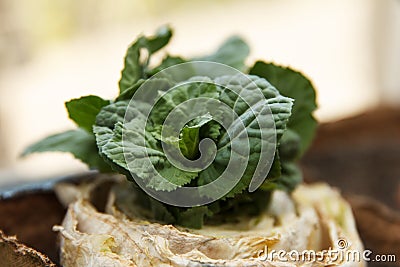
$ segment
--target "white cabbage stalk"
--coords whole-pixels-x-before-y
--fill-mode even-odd
[[[62,225],[53,228],[60,233],[61,259],[63,267],[86,266],[196,266],[342,266],[365,266],[364,261],[347,261],[346,257],[337,259],[333,264],[329,258],[319,258],[319,262],[312,262],[306,258],[301,261],[295,261],[287,255],[275,255],[272,250],[296,251],[301,252],[305,250],[318,252],[332,248],[344,253],[354,250],[362,253],[363,247],[358,235],[351,209],[337,191],[324,184],[300,185],[291,196],[279,191],[274,192],[268,211],[255,218],[241,218],[239,223],[214,226],[205,226],[200,230],[188,229],[148,222],[135,215],[135,209],[129,200],[130,195],[123,195],[127,198],[125,203],[118,203],[118,188],[111,192],[106,213],[99,213],[84,197],[86,193],[76,194],[79,198],[70,204]]]

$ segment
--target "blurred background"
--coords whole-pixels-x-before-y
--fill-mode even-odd
[[[69,173],[77,173],[87,168],[68,154],[48,153],[34,155],[21,159],[19,155],[27,145],[50,134],[75,127],[69,120],[63,103],[67,100],[89,94],[94,94],[107,98],[113,98],[118,92],[117,84],[123,63],[123,57],[128,45],[140,33],[152,34],[161,24],[170,24],[175,30],[175,36],[167,49],[169,53],[187,56],[200,55],[211,51],[226,38],[233,34],[238,34],[245,38],[252,48],[249,64],[259,59],[290,66],[301,71],[311,78],[318,91],[319,109],[315,116],[322,122],[332,121],[358,114],[379,106],[400,106],[400,0],[246,0],[200,0],[133,0],[103,1],[87,0],[81,1],[59,0],[0,0],[0,185],[20,180],[41,179]]]

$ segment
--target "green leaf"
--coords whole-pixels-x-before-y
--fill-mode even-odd
[[[298,184],[302,182],[303,176],[301,170],[296,163],[292,162],[285,162],[283,163],[282,164],[282,176],[276,181],[277,187],[278,189],[283,190],[290,192],[294,190]]]
[[[124,63],[124,67],[121,74],[121,78],[119,82],[120,92],[121,94],[136,83],[142,78],[146,78],[146,70],[150,56],[157,51],[167,45],[169,41],[172,36],[172,30],[168,26],[164,26],[159,29],[154,36],[150,37],[141,36],[129,47],[125,56]],[[145,61],[141,63],[142,49],[146,49],[148,53],[148,57]]]
[[[150,37],[146,38],[146,46],[150,53],[154,53],[156,52],[168,44],[173,33],[171,28],[168,26],[161,26],[156,32],[155,36]]]
[[[100,153],[106,157],[113,164],[115,169],[123,169],[125,173],[132,173],[145,181],[146,185],[156,190],[162,190],[171,191],[177,187],[188,183],[197,176],[197,173],[187,172],[181,170],[168,163],[166,157],[163,152],[160,144],[153,136],[150,131],[143,132],[139,130],[146,118],[139,111],[134,118],[124,124],[120,121],[116,123],[113,129],[103,126],[94,126],[94,130]],[[110,112],[113,106],[116,110],[121,107],[117,103],[107,106]],[[143,167],[148,165],[148,164],[147,157],[157,169]],[[106,121],[106,118],[101,118],[105,113],[100,113],[98,117],[98,121]],[[122,142],[122,132],[130,142]],[[156,171],[165,179],[161,179],[156,175]],[[126,163],[125,156],[128,156],[129,164]],[[165,181],[172,182],[173,186]],[[143,147],[143,139],[145,143]]]
[[[275,88],[264,79],[256,76],[248,76],[248,78],[243,78],[243,76],[227,76],[216,79],[216,82],[225,88],[220,95],[220,100],[234,110],[242,120],[246,128],[250,144],[250,155],[245,173],[238,183],[225,197],[232,197],[246,189],[255,173],[260,158],[261,148],[261,144],[274,150],[276,149],[275,143],[270,143],[270,139],[266,140],[260,138],[261,132],[260,126],[255,118],[254,107],[249,107],[237,92],[241,92],[246,89],[250,92],[260,90],[265,98],[266,102],[270,109],[274,122],[269,121],[269,114],[261,113],[258,114],[258,119],[268,123],[267,127],[263,130],[268,136],[276,134],[276,141],[279,142],[280,138],[286,129],[286,125],[291,114],[292,99],[281,96]],[[226,166],[231,156],[231,146],[228,144],[232,143],[227,134],[221,136],[217,145],[218,151],[215,160],[220,166]],[[200,179],[210,179],[210,177],[215,177],[215,172],[221,172],[217,168],[208,168],[202,172],[212,171],[212,174],[200,174]],[[268,171],[266,170],[259,172],[267,175]],[[204,184],[205,180],[200,182]],[[275,124],[275,129],[272,125]]]
[[[172,86],[172,83],[168,80],[164,78],[151,78],[153,79],[149,79],[145,80],[141,79],[138,81],[132,86],[127,89],[119,95],[116,99],[117,102],[127,100],[131,100],[134,95],[138,89],[142,86],[146,86],[146,88],[156,88],[160,91],[164,91]]]
[[[104,107],[98,115],[96,120],[97,124],[94,128],[98,147],[100,152],[108,161],[112,163],[115,169],[122,169],[122,172],[127,173],[133,172],[138,177],[146,182],[146,185],[156,190],[165,190],[170,191],[179,186],[185,185],[197,177],[198,173],[194,172],[182,171],[169,163],[163,151],[160,138],[156,138],[160,133],[166,116],[179,104],[187,100],[201,96],[205,97],[218,98],[218,90],[216,86],[212,84],[197,82],[185,84],[174,89],[163,95],[160,100],[153,108],[149,118],[149,122],[145,132],[139,130],[145,123],[147,119],[142,111],[150,108],[150,104],[139,102],[129,106],[130,110],[127,112],[129,100],[116,102]],[[180,144],[187,156],[192,157],[197,153],[200,131],[202,127],[207,125],[212,119],[209,114],[205,114],[189,123],[182,131],[180,138]],[[165,179],[158,179],[154,169],[150,168],[144,168],[148,163],[147,156],[151,161],[157,172]],[[124,136],[131,141],[122,143],[122,132],[124,132]],[[129,164],[127,164],[124,155],[129,155]],[[188,110],[182,110],[179,112],[188,113]],[[174,185],[167,184],[166,180],[174,184]],[[215,132],[215,128],[212,134],[216,137]]]
[[[119,122],[123,122],[128,107],[129,101],[127,100],[123,100],[125,101],[121,101],[113,103],[102,108],[100,112],[98,114],[96,118],[96,122],[95,125],[108,127],[109,128],[113,129],[116,123]]]
[[[271,169],[266,179],[260,187],[259,189],[263,191],[268,191],[266,192],[272,191],[278,189],[278,185],[277,182],[282,176],[282,169],[279,151],[276,151],[273,163],[271,167]]]
[[[195,229],[199,229],[203,227],[204,221],[205,216],[213,214],[209,211],[207,206],[198,206],[200,207],[196,207],[190,208],[184,211],[179,212],[177,216],[177,220],[176,223],[184,227],[194,228]]]
[[[104,161],[99,155],[94,136],[86,131],[82,129],[77,129],[75,130],[71,130],[61,133],[50,136],[30,146],[23,152],[22,156],[38,152],[70,152],[76,158],[87,164],[91,168],[95,168],[101,170],[99,171],[108,172],[112,170]]]
[[[248,46],[244,41],[244,40],[237,36],[233,36],[226,40],[213,54],[194,58],[190,59],[186,59],[182,57],[174,56],[167,55],[159,65],[152,69],[147,71],[148,76],[151,76],[162,70],[175,65],[191,61],[209,61],[221,63],[233,67],[242,71],[245,69],[245,60],[249,54],[250,50]]]
[[[146,182],[149,187],[158,190],[174,190],[177,186],[181,186],[190,182],[197,177],[198,173],[179,170],[168,162],[161,145],[161,131],[166,117],[174,108],[180,114],[190,114],[190,111],[178,105],[190,99],[201,97],[206,97],[218,99],[236,112],[246,126],[249,137],[250,147],[250,157],[248,162],[243,162],[247,167],[244,175],[237,185],[226,197],[231,197],[247,188],[258,164],[261,151],[261,144],[276,149],[275,143],[269,143],[271,140],[260,140],[261,129],[255,117],[255,111],[262,113],[260,108],[250,107],[236,94],[246,89],[250,92],[259,92],[261,98],[266,97],[265,107],[271,110],[273,120],[263,127],[272,135],[276,134],[278,142],[286,128],[286,124],[291,114],[292,100],[280,95],[278,91],[264,79],[256,76],[245,77],[239,75],[216,78],[215,82],[222,87],[210,83],[211,79],[204,79],[205,83],[200,82],[186,83],[164,94],[153,108],[149,118],[148,127],[145,132],[140,131],[140,125],[144,125],[147,119],[141,112],[149,104],[137,102],[130,112],[125,113],[129,102],[127,100],[114,103],[104,107],[97,117],[97,126],[94,127],[98,146],[100,151],[109,161],[128,172],[128,165],[125,161],[123,152],[130,156],[129,161],[130,170]],[[185,156],[193,160],[198,154],[198,147],[200,138],[212,137],[217,141],[217,155],[211,166],[200,173],[197,184],[205,184],[218,177],[230,159],[232,153],[242,153],[238,151],[231,151],[230,139],[225,130],[221,132],[219,124],[214,122],[210,114],[206,114],[190,122],[182,129],[179,139],[164,137],[163,142],[177,145]],[[160,180],[151,168],[143,168],[146,164],[146,152],[159,173],[167,180],[177,185],[173,186],[166,183],[164,179]],[[122,140],[122,130],[129,138],[130,142],[123,147]],[[264,113],[258,120],[268,122],[268,113]],[[202,103],[202,107],[190,106],[191,109],[206,108]],[[213,134],[211,136],[200,135],[204,133]],[[125,118],[125,124],[121,125]],[[141,141],[145,139],[145,145]],[[127,114],[134,114],[127,117]]]
[[[177,188],[177,187],[185,185],[190,183],[194,179],[199,175],[195,172],[187,172],[173,166],[169,163],[164,163],[163,167],[158,169],[159,174],[162,176],[163,180],[165,179],[175,185],[172,186],[167,184],[159,181],[155,179],[150,180],[150,181],[147,185],[152,188],[159,190],[170,191]],[[166,158],[162,158],[164,162],[166,161]],[[134,165],[137,166],[139,165]]]
[[[260,187],[261,190],[269,192],[275,190],[283,190],[289,192],[293,191],[296,187],[301,182],[303,178],[301,170],[294,161],[276,161],[279,165],[280,170],[279,172],[279,176],[271,175],[271,177],[268,177]],[[270,173],[278,166],[274,167],[275,162]]]
[[[143,84],[146,80],[144,79],[139,79],[139,80],[128,88],[121,92],[115,100],[116,101],[128,100],[132,98],[134,94]]]
[[[267,181],[269,179],[271,180],[275,179],[279,179],[281,177],[282,173],[282,169],[281,165],[280,156],[278,151],[276,151],[275,154],[274,158],[273,163],[267,177]]]
[[[192,59],[195,60],[210,61],[215,62],[222,63],[237,69],[243,71],[245,67],[245,60],[249,54],[250,50],[248,46],[243,39],[237,36],[233,36],[228,39],[220,46],[216,52],[208,56],[205,56]]]
[[[168,206],[164,205],[163,203],[156,200],[152,198],[149,198],[147,194],[146,196],[150,202],[150,206],[153,216],[154,219],[158,221],[160,221],[167,224],[176,223],[176,219],[168,209]]]
[[[300,136],[301,142],[301,155],[305,152],[311,143],[313,139],[317,125],[317,123],[312,113],[316,108],[316,97],[314,88],[310,80],[308,79],[302,74],[290,68],[278,66],[271,63],[266,63],[259,61],[250,69],[250,74],[257,75],[266,79],[278,89],[282,95],[295,99],[291,117],[288,123],[288,127],[294,131]]]
[[[220,136],[222,131],[221,130],[222,127],[218,122],[214,121],[210,121],[205,125],[200,128],[200,139],[209,138],[214,139],[212,140],[217,141],[219,136]]]
[[[197,184],[200,186],[208,184],[212,182],[216,179],[221,176],[225,169],[225,166],[214,162],[204,170],[199,173]],[[225,192],[221,191],[225,189],[219,187],[215,185],[213,185],[208,189],[207,190],[209,191],[205,191],[200,188],[200,194],[206,196],[210,194],[213,195],[220,195],[224,193]]]
[[[89,132],[92,132],[92,128],[95,123],[96,117],[99,112],[100,112],[101,108],[109,104],[111,102],[94,95],[90,95],[88,96],[82,97],[78,99],[73,99],[65,103],[67,109],[70,117],[79,127],[84,129]]]
[[[316,107],[314,89],[310,81],[301,74],[291,69],[261,62],[257,62],[250,70],[249,80],[239,76],[224,76],[212,80],[206,77],[200,83],[195,68],[189,68],[164,78],[148,79],[158,72],[166,68],[182,63],[195,60],[202,60],[222,63],[243,71],[246,70],[245,61],[249,53],[249,46],[239,37],[233,36],[225,42],[211,55],[189,59],[167,55],[156,67],[150,67],[152,55],[167,45],[172,35],[172,30],[167,26],[158,30],[154,36],[140,36],[129,47],[124,60],[124,66],[119,83],[120,92],[114,101],[108,101],[95,96],[87,96],[69,101],[66,105],[70,117],[80,128],[51,136],[27,148],[24,155],[36,152],[53,151],[69,152],[93,168],[108,171],[114,170],[124,174],[132,181],[136,177],[153,190],[170,191],[185,185],[198,186],[211,183],[224,172],[231,157],[238,156],[237,165],[246,167],[244,174],[234,188],[221,199],[209,205],[191,208],[183,208],[166,205],[151,198],[139,187],[134,187],[141,194],[140,201],[147,214],[152,213],[148,218],[193,228],[200,228],[206,218],[214,215],[212,223],[235,221],[238,215],[243,214],[250,216],[258,214],[260,210],[264,209],[272,191],[279,189],[291,192],[302,179],[302,174],[295,162],[311,143],[316,125],[312,113]],[[163,150],[163,145],[171,145],[174,149],[178,148],[187,159],[197,159],[199,155],[199,143],[206,138],[211,138],[215,143],[217,150],[215,160],[204,170],[184,171],[176,167],[169,162]],[[229,106],[245,126],[244,130],[234,132],[232,136],[218,123],[225,114],[216,114],[210,104],[219,101]],[[160,91],[149,92],[149,99],[161,98],[156,104],[139,102],[129,105],[131,99],[140,87],[148,82]],[[193,110],[200,111],[198,117],[188,122],[178,131],[170,125],[163,125],[170,111],[178,112],[173,116],[186,118]],[[256,91],[260,89],[266,101],[262,106],[257,102],[250,104],[237,95],[244,90]],[[275,157],[259,171],[258,164],[263,155],[261,149],[264,145],[275,151]],[[251,179],[256,172],[258,177],[268,175],[258,191],[252,193],[245,191],[249,186]],[[233,145],[245,131],[249,139],[250,159],[244,159],[243,154],[247,147]],[[189,107],[177,106],[185,101],[200,97],[211,98],[210,103],[193,104]],[[276,144],[270,139],[260,138],[264,126],[268,134],[276,136]],[[262,112],[269,106],[273,121]],[[261,121],[267,121],[267,126],[260,125],[255,118],[259,113]],[[173,77],[177,80],[187,82],[178,84],[169,77]],[[152,110],[149,116],[144,115],[151,105]],[[222,188],[208,189],[208,191],[214,190],[213,195]],[[203,196],[210,196],[208,192],[198,192]],[[141,128],[147,122],[145,131]],[[174,86],[174,90],[165,92]],[[272,165],[268,172],[267,166]]]
[[[218,89],[216,85],[212,84],[212,80],[208,78],[204,78],[204,82],[199,82],[199,77],[197,77],[196,81],[178,86],[164,94],[162,96],[155,105],[149,118],[153,123],[155,125],[162,125],[164,121],[167,116],[175,107],[184,102],[190,99],[193,99],[201,97],[216,99],[218,99],[219,94]],[[185,113],[190,112],[190,110],[179,110],[179,112]],[[192,81],[189,78],[188,82]]]
[[[287,129],[284,133],[280,141],[279,149],[279,153],[281,161],[295,161],[300,158],[301,150],[301,137],[294,131],[290,129]]]
[[[187,158],[190,159],[194,159],[198,156],[199,152],[198,145],[199,147],[200,137],[200,131],[201,127],[212,121],[212,116],[208,114],[203,116],[193,124],[189,126],[190,125],[186,125],[182,130],[180,135],[179,146],[183,155]]]
[[[152,76],[160,71],[161,71],[169,67],[189,61],[181,57],[179,57],[167,55],[158,66],[152,69],[147,71],[148,76]]]
[[[266,191],[281,190],[289,192],[293,191],[299,183],[303,180],[303,176],[301,170],[298,165],[294,162],[284,162],[286,163],[282,163],[282,175],[278,178],[271,179],[266,181],[261,187],[262,190]]]

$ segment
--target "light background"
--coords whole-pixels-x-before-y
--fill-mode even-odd
[[[238,34],[245,38],[251,47],[250,65],[256,58],[291,66],[301,71],[311,78],[318,91],[319,110],[315,114],[320,121],[331,121],[362,112],[380,105],[400,105],[400,1],[392,0],[230,0],[214,1],[155,0],[81,1],[59,0],[0,0],[0,184],[24,180],[39,179],[86,170],[85,166],[68,154],[50,153],[35,155],[22,159],[17,157],[27,145],[47,135],[75,127],[68,119],[64,104],[67,100],[89,94],[95,94],[107,98],[115,97],[124,54],[128,45],[140,33],[150,34],[162,24],[170,24],[175,30],[175,35],[167,51],[172,54],[188,56],[204,54],[211,51],[226,38],[232,34]]]

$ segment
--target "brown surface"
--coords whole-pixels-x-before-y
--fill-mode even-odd
[[[18,242],[15,237],[7,237],[0,230],[0,263],[2,267],[56,267],[56,265],[52,263],[50,259],[44,255]]]
[[[370,249],[375,254],[392,254],[396,255],[398,265],[400,265],[400,213],[395,212],[378,202],[367,197],[357,196],[351,196],[347,198],[352,206],[359,233],[363,240],[366,249]]]
[[[397,254],[397,266],[400,266],[400,134],[400,109],[378,109],[355,117],[332,123],[320,125],[312,147],[301,161],[307,182],[325,181],[341,190],[347,197],[351,203],[360,235],[366,247],[376,254]],[[395,266],[395,264],[370,262],[369,266]]]
[[[33,195],[20,196],[13,199],[4,200],[0,201],[0,228],[6,235],[16,235],[19,241],[39,251],[44,253],[52,260],[56,262],[58,258],[58,253],[56,243],[57,236],[52,230],[53,225],[61,223],[65,212],[65,210],[57,200],[54,194],[46,193],[31,194]]]
[[[352,193],[366,195],[376,199],[395,209],[400,210],[400,109],[378,109],[355,117],[332,123],[322,124],[317,131],[317,135],[312,147],[301,161],[308,181],[322,180],[341,189],[344,193]]]

